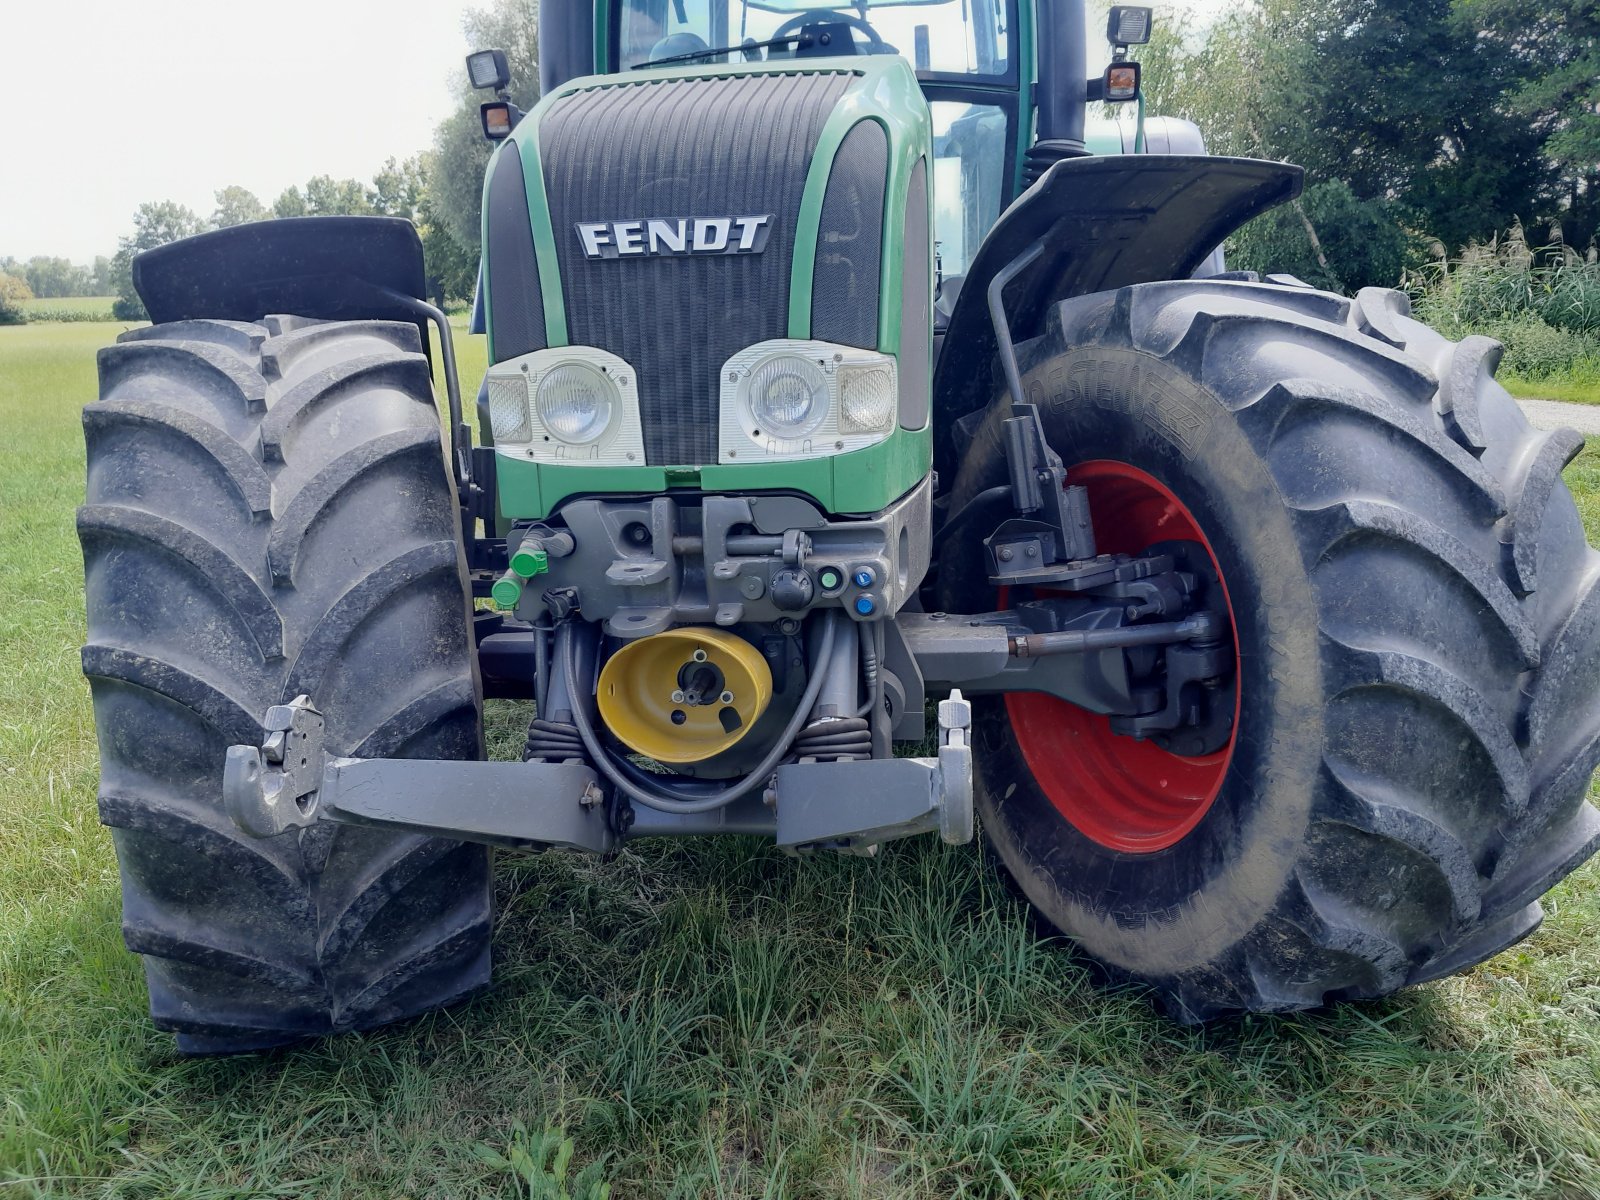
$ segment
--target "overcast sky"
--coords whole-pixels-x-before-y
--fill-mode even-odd
[[[466,50],[460,19],[474,0],[273,0],[249,4],[233,0],[0,0],[0,255],[60,254],[82,263],[112,252],[139,202],[171,198],[207,216],[217,188],[242,184],[268,204],[285,188],[318,174],[367,179],[390,156],[403,158],[424,148],[451,102],[451,86]],[[1214,12],[1225,0],[1187,0],[1186,6]]]

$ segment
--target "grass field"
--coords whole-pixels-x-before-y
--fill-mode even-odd
[[[1600,378],[1576,378],[1529,380],[1511,378],[1503,381],[1513,396],[1540,398],[1573,403],[1600,405]]]
[[[636,846],[609,864],[558,856],[500,856],[496,986],[484,997],[406,1026],[241,1060],[183,1060],[147,1022],[139,963],[120,946],[116,862],[95,814],[96,755],[87,690],[79,674],[82,580],[71,515],[84,486],[78,407],[94,393],[94,353],[119,327],[108,324],[0,328],[0,620],[6,697],[0,710],[0,1194],[161,1198],[550,1196],[551,1164],[570,1153],[569,1192],[578,1200],[603,1176],[615,1200],[638,1197],[1464,1197],[1585,1197],[1600,1194],[1600,869],[1591,863],[1549,897],[1547,923],[1533,939],[1471,973],[1373,1004],[1188,1030],[1158,1020],[1138,994],[1097,992],[1079,962],[1038,936],[974,849],[944,849],[932,838],[893,846],[876,860],[787,859],[750,840]],[[1568,469],[1593,537],[1600,539],[1600,446]],[[500,750],[521,739],[511,705],[493,711]],[[467,339],[463,373],[482,370],[482,339]]]

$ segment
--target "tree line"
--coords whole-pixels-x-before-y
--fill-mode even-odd
[[[1336,290],[1397,283],[1409,273],[1518,228],[1530,243],[1589,250],[1600,231],[1600,7],[1592,0],[1248,0],[1206,25],[1180,9],[1158,8],[1155,40],[1141,51],[1148,111],[1186,117],[1201,125],[1213,153],[1289,160],[1307,168],[1307,187],[1300,199],[1253,222],[1230,241],[1231,266],[1287,272]],[[434,298],[456,302],[472,295],[478,255],[481,183],[491,148],[480,135],[476,94],[460,79],[454,108],[436,130],[429,150],[402,161],[391,158],[370,182],[320,176],[286,189],[268,205],[240,186],[223,187],[205,217],[170,201],[141,205],[115,256],[83,269],[56,258],[0,265],[29,288],[88,287],[119,294],[118,317],[143,316],[128,272],[133,254],[181,236],[251,220],[318,214],[375,213],[407,217],[420,227]],[[469,45],[506,48],[513,71],[512,99],[526,109],[537,100],[537,0],[493,0],[464,19]]]
[[[170,201],[140,205],[132,233],[121,239],[111,266],[117,301],[114,314],[120,319],[142,319],[145,314],[131,283],[131,260],[136,253],[194,233],[264,219],[320,215],[386,215],[407,218],[417,225],[422,240],[430,291],[439,305],[470,299],[475,288],[479,252],[482,179],[492,148],[482,136],[478,111],[483,94],[470,89],[463,72],[456,80],[455,105],[435,131],[430,149],[401,161],[391,157],[370,182],[321,175],[283,190],[268,206],[247,189],[232,184],[215,193],[215,210],[206,218]],[[487,8],[467,13],[463,22],[468,45],[477,48],[497,47],[507,50],[513,75],[512,98],[526,110],[538,97],[537,42],[537,0],[491,0]]]
[[[100,255],[89,265],[76,264],[62,257],[40,255],[23,261],[11,256],[0,257],[0,272],[24,284],[32,297],[50,299],[112,295],[113,283],[110,257]]]
[[[1156,39],[1143,56],[1149,109],[1196,120],[1214,153],[1283,159],[1306,167],[1306,189],[1301,199],[1252,223],[1233,240],[1233,264],[1260,270],[1286,271],[1335,290],[1397,283],[1408,268],[1458,255],[1520,226],[1534,242],[1588,250],[1600,232],[1600,7],[1591,0],[1254,0],[1201,28],[1192,17],[1166,10],[1158,19]]]
[[[470,299],[477,278],[482,177],[492,148],[482,137],[477,110],[483,94],[471,90],[462,74],[457,82],[455,106],[435,130],[430,149],[402,160],[391,157],[370,181],[320,175],[284,189],[269,204],[245,187],[229,184],[214,193],[214,209],[206,215],[171,200],[143,202],[133,215],[131,231],[119,239],[116,253],[84,269],[65,259],[0,260],[0,320],[8,304],[33,296],[115,295],[114,314],[118,320],[141,320],[147,315],[132,286],[131,263],[135,254],[184,237],[257,220],[318,215],[386,215],[407,218],[419,227],[431,293],[440,304]],[[466,14],[464,28],[469,46],[507,49],[513,72],[512,99],[526,110],[538,99],[537,0],[491,0],[486,8]],[[69,291],[39,290],[35,278],[49,288],[68,287]]]
[[[283,190],[269,206],[243,186],[229,185],[214,193],[215,208],[207,217],[173,201],[146,202],[134,214],[132,232],[120,239],[117,253],[110,261],[110,276],[116,300],[112,310],[117,320],[143,320],[147,315],[132,286],[132,258],[142,251],[206,231],[269,219],[326,215],[382,215],[406,218],[419,227],[436,297],[470,295],[471,280],[461,278],[462,256],[451,243],[442,242],[444,226],[431,200],[428,187],[430,153],[399,160],[391,157],[369,183],[320,175]],[[438,275],[441,265],[455,270],[447,276]]]

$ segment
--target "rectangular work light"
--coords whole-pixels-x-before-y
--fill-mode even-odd
[[[1108,40],[1115,46],[1145,45],[1150,40],[1152,24],[1152,8],[1140,6],[1114,6],[1110,9],[1107,31]]]
[[[500,90],[508,85],[510,78],[508,60],[504,50],[490,49],[472,53],[465,58],[470,82],[473,88]]]

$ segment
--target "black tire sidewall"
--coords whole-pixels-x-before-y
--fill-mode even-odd
[[[1068,466],[1101,458],[1129,464],[1159,480],[1186,505],[1211,544],[1227,585],[1240,649],[1240,717],[1235,747],[1220,793],[1195,828],[1172,847],[1146,854],[1123,853],[1095,842],[1066,821],[1036,782],[1016,742],[1002,697],[981,698],[975,717],[977,803],[987,834],[1025,894],[1047,919],[1107,965],[1143,978],[1170,977],[1214,963],[1255,929],[1278,902],[1304,848],[1322,747],[1322,693],[1314,597],[1287,512],[1269,468],[1226,403],[1172,363],[1122,346],[1090,344],[1066,350],[1046,339],[1032,347],[1023,387],[1040,409],[1046,438]],[[997,404],[973,442],[954,487],[953,506],[1006,478],[999,430],[1009,405]],[[942,603],[958,611],[987,611],[996,603],[975,540],[943,566]]]

